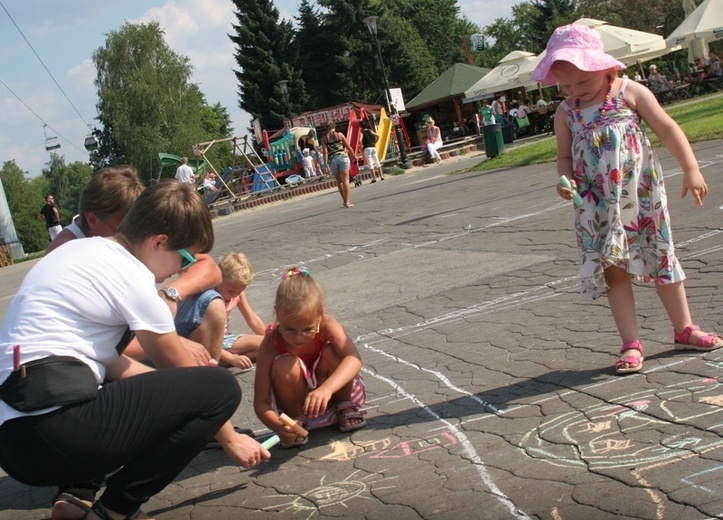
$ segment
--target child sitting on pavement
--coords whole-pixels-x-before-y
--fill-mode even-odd
[[[245,255],[231,253],[220,259],[221,282],[213,288],[179,302],[175,318],[175,325],[180,335],[203,345],[214,360],[225,365],[246,369],[252,366],[251,360],[263,337],[265,324],[251,308],[246,298],[245,289],[253,277],[253,271]],[[229,336],[229,313],[234,307],[238,308],[252,331],[258,335],[239,335],[233,339]]]
[[[340,431],[349,432],[364,427],[366,422],[360,409],[366,401],[365,386],[360,372],[362,364],[358,350],[341,325],[335,318],[325,313],[322,289],[305,268],[295,268],[285,273],[276,293],[275,310],[277,323],[269,325],[258,355],[254,391],[254,410],[264,424],[280,436],[282,448],[304,445],[309,438],[298,437],[294,430],[284,424],[279,417],[282,412],[295,419],[307,429],[316,429],[338,423]]]
[[[253,268],[246,255],[239,253],[230,253],[221,257],[218,264],[222,274],[222,283],[214,289],[222,296],[226,306],[227,318],[220,360],[220,365],[247,369],[251,368],[255,360],[264,335],[265,323],[254,311],[247,300],[245,290],[252,282],[254,273]],[[255,334],[230,334],[230,314],[233,308],[237,308],[241,313],[246,323]]]

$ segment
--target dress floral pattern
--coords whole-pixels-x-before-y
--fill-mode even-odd
[[[655,280],[661,284],[679,282],[686,278],[675,255],[662,170],[638,115],[626,102],[624,92],[627,82],[624,78],[620,91],[602,106],[594,106],[578,110],[563,102],[572,136],[573,175],[584,203],[576,209],[575,224],[581,267],[581,300],[594,300],[606,294],[607,288],[603,270],[612,265],[626,270],[634,279],[647,282]]]

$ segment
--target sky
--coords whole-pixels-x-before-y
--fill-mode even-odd
[[[220,103],[228,109],[235,135],[245,135],[251,118],[238,107],[237,83],[234,73],[233,45],[228,36],[232,31],[233,3],[228,0],[120,0],[112,2],[93,0],[0,0],[0,165],[12,160],[31,177],[39,175],[51,157],[45,149],[45,135],[58,137],[61,147],[56,153],[65,157],[66,163],[89,160],[83,144],[92,127],[97,126],[95,70],[91,57],[94,51],[104,45],[109,32],[119,30],[125,21],[137,23],[156,20],[164,30],[167,44],[175,51],[188,57],[194,69],[191,81],[198,84],[209,104]],[[510,18],[512,6],[522,0],[457,0],[461,13],[482,28],[498,18]],[[273,0],[282,18],[292,21],[302,0]]]

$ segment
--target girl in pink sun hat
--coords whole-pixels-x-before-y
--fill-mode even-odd
[[[673,325],[675,348],[679,350],[711,350],[723,346],[723,338],[714,333],[705,333],[692,321],[683,282],[685,275],[676,257],[672,238],[662,169],[640,121],[645,122],[675,157],[683,171],[682,198],[690,191],[697,205],[701,205],[708,189],[693,152],[681,128],[660,106],[651,91],[643,85],[617,77],[616,71],[624,68],[623,64],[605,53],[598,32],[586,26],[574,24],[556,28],[547,45],[546,55],[532,74],[532,79],[548,84],[558,83],[567,97],[557,109],[554,121],[557,144],[557,170],[568,182],[557,184],[557,193],[569,201],[577,190],[582,202],[575,208],[575,226],[581,265],[581,299],[590,301],[607,294],[610,310],[623,343],[615,367],[618,374],[635,373],[642,368],[643,348],[639,338],[632,284],[633,279],[654,283],[660,299]]]

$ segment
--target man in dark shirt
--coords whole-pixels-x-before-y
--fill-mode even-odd
[[[55,237],[62,230],[62,227],[60,223],[58,210],[54,203],[54,197],[49,194],[46,197],[46,204],[42,207],[37,216],[39,220],[44,221],[48,230],[51,242]]]

